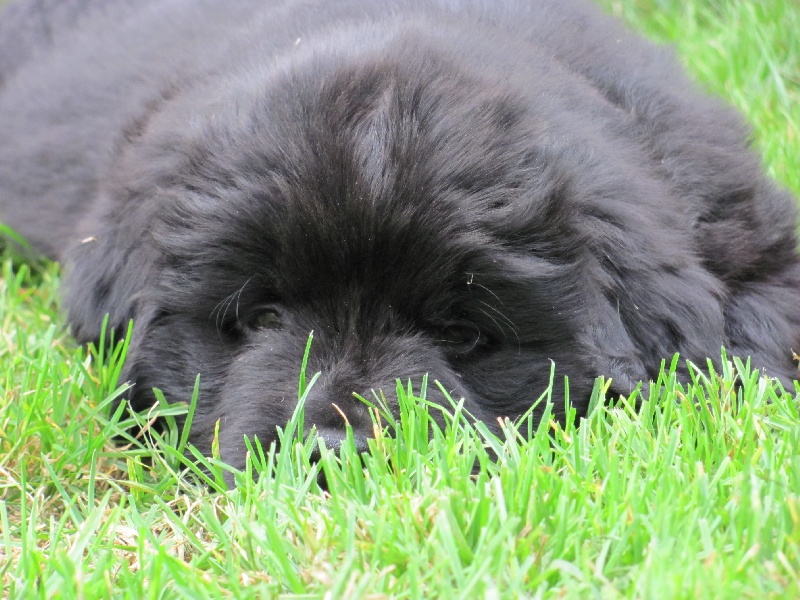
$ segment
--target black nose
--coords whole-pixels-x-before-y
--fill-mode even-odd
[[[346,433],[344,429],[339,429],[323,428],[318,431],[318,436],[324,441],[326,448],[338,455],[342,445],[346,440]],[[368,451],[368,436],[365,432],[355,431],[353,433],[356,451],[360,453]],[[317,477],[317,482],[320,487],[326,491],[330,491],[326,475],[321,468]],[[318,444],[313,450],[310,457],[311,463],[318,463],[321,459],[321,454]]]
[[[345,442],[347,437],[345,429],[321,428],[317,432],[319,438],[324,441],[326,448],[333,451],[338,454],[341,447]],[[369,436],[366,431],[354,430],[353,435],[356,449],[359,453],[368,451],[368,445],[367,441]],[[318,444],[311,453],[311,462],[318,462],[321,458],[321,454],[319,448]]]

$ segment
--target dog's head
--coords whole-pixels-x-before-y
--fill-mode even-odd
[[[207,450],[219,419],[221,456],[236,467],[244,464],[244,435],[269,443],[295,410],[300,363],[309,333],[314,332],[307,371],[322,373],[308,398],[305,419],[334,444],[346,420],[363,436],[372,430],[367,407],[353,395],[382,391],[393,408],[396,377],[418,383],[425,373],[465,405],[472,415],[489,423],[526,412],[547,386],[556,363],[555,413],[563,413],[561,378],[569,374],[571,400],[583,410],[595,374],[613,375],[623,390],[644,372],[617,313],[607,298],[575,216],[584,198],[609,178],[558,142],[559,98],[542,100],[538,106],[510,83],[462,67],[454,55],[437,54],[413,44],[402,44],[355,60],[333,52],[197,85],[182,93],[171,93],[132,129],[102,190],[104,213],[93,217],[94,238],[75,250],[68,278],[68,307],[78,337],[92,340],[104,312],[119,329],[133,316],[136,330],[125,373],[135,385],[131,404],[140,409],[152,403],[151,387],[159,387],[170,400],[187,400],[198,372],[203,383],[191,439]],[[427,397],[444,401],[435,385],[430,385]]]

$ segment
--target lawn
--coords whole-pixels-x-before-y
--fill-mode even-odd
[[[57,264],[22,265],[3,255],[0,296],[0,580],[3,598],[332,598],[779,598],[800,597],[800,384],[786,392],[733,358],[718,374],[701,365],[690,385],[676,383],[673,363],[629,399],[603,404],[604,381],[595,383],[595,408],[579,428],[560,428],[546,418],[536,430],[524,421],[498,438],[466,420],[457,402],[443,409],[451,417],[445,432],[431,424],[422,396],[422,381],[409,393],[401,387],[404,411],[397,423],[382,414],[369,454],[360,455],[346,444],[339,454],[323,449],[320,463],[308,463],[315,439],[301,440],[302,410],[286,428],[281,452],[253,447],[253,473],[240,473],[236,490],[224,490],[223,466],[213,459],[185,460],[186,441],[172,428],[156,447],[144,440],[110,441],[125,428],[107,408],[125,388],[117,376],[125,347],[83,349],[72,343],[59,313]],[[673,43],[690,71],[707,89],[734,102],[754,126],[754,142],[772,176],[800,196],[800,9],[794,0],[602,0],[605,6],[657,41]],[[191,408],[182,405],[161,408],[165,419]],[[307,386],[298,364],[298,394]],[[380,425],[392,427],[393,437],[382,434]],[[643,399],[639,413],[630,406]]]

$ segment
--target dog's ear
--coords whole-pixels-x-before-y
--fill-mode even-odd
[[[636,348],[618,312],[607,301],[599,301],[592,309],[592,322],[581,334],[581,345],[591,353],[595,375],[602,375],[611,380],[610,393],[614,395],[629,395],[640,381],[646,381],[650,378],[640,352]]]
[[[65,267],[64,286],[64,303],[73,335],[81,343],[95,342],[99,340],[103,319],[108,314],[108,332],[114,331],[117,339],[123,334],[131,318],[137,323],[143,315],[141,305],[155,279],[156,253],[152,245],[142,238],[144,232],[134,227],[123,231],[118,227],[103,228],[96,236],[87,237],[68,253]]]
[[[131,319],[134,323],[132,335],[119,382],[127,381],[133,385],[123,398],[118,398],[111,407],[112,413],[124,398],[134,412],[144,410],[153,404],[151,388],[141,373],[141,346],[144,334],[152,322],[157,311],[152,300],[151,287],[156,277],[156,253],[152,244],[142,236],[136,244],[136,235],[143,236],[142,232],[131,229],[122,232],[113,226],[105,229],[99,228],[100,233],[84,240],[68,253],[65,269],[64,290],[64,303],[73,335],[81,343],[96,343],[100,340],[103,321],[108,314],[107,339],[122,340]]]

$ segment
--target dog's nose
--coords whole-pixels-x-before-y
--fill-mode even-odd
[[[346,433],[344,430],[324,428],[318,431],[318,435],[324,442],[326,447],[338,454],[339,450],[346,439]],[[356,450],[360,453],[368,451],[367,436],[359,432],[354,432],[354,438]],[[320,487],[325,490],[330,491],[327,477],[325,471],[320,468],[317,478],[317,482]],[[321,454],[318,444],[313,450],[310,456],[311,463],[318,463],[321,459]]]
[[[344,384],[334,381],[316,385],[308,391],[305,403],[305,421],[307,425],[315,425],[318,431],[341,431],[343,436],[346,424],[350,424],[355,431],[363,430],[369,434],[372,429],[372,420],[368,406],[354,397],[352,391],[358,387],[351,384]]]
[[[342,429],[323,428],[318,430],[318,437],[324,441],[325,447],[337,453],[346,439],[346,431]],[[353,433],[356,449],[359,453],[368,451],[368,436],[366,432],[353,430]],[[313,451],[310,459],[315,462],[320,460],[321,456],[318,445]]]

